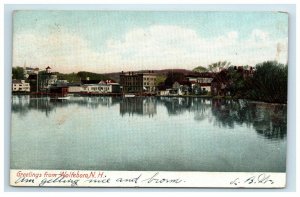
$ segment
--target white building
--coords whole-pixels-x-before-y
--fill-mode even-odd
[[[201,75],[200,76],[196,76],[192,77],[192,76],[186,78],[191,82],[191,85],[192,89],[194,89],[196,84],[201,86],[201,90],[204,91],[211,92],[211,83],[213,79],[213,75],[210,73],[201,73]]]
[[[202,90],[205,91],[211,92],[211,83],[213,79],[212,77],[198,77],[197,79],[197,83],[200,84]]]
[[[101,81],[97,84],[85,84],[81,86],[81,92],[90,93],[120,93],[120,85],[118,83],[114,83],[109,81],[103,82],[105,81]]]
[[[75,83],[77,82],[73,83],[69,83],[67,84],[68,88],[68,93],[78,93],[82,92],[82,88],[81,83]]]
[[[85,84],[83,85],[82,86],[81,92],[82,90],[82,92],[93,93],[110,93],[112,92],[111,87],[110,85],[104,84]]]
[[[13,80],[12,83],[12,91],[15,92],[30,92],[30,84],[25,82],[25,80]]]

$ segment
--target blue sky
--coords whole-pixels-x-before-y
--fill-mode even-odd
[[[197,66],[204,66],[217,61],[229,61],[236,65],[254,65],[262,61],[271,60],[276,60],[283,63],[287,63],[288,23],[288,14],[276,12],[165,12],[128,11],[16,11],[14,17],[13,66],[23,66],[25,62],[27,66],[34,66],[44,67],[52,64],[53,70],[64,72],[76,72],[80,70],[85,70],[99,72],[108,72],[148,69],[182,68],[191,69]]]

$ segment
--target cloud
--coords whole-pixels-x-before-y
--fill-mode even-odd
[[[152,69],[171,68],[185,68],[190,69],[201,63],[207,63],[211,62],[211,56],[217,56],[217,51],[225,47],[229,47],[236,43],[238,38],[238,32],[229,32],[224,35],[211,40],[200,37],[194,30],[177,26],[161,25],[157,25],[147,28],[139,28],[131,30],[125,35],[123,39],[117,40],[108,40],[106,44],[108,51],[107,53],[103,55],[107,60],[112,59],[111,65],[117,65],[122,63],[126,65],[136,66],[140,66],[141,69],[146,69],[150,66]],[[117,58],[110,58],[111,55]]]
[[[256,42],[265,42],[269,40],[270,39],[269,34],[268,32],[263,31],[259,29],[254,29],[251,34],[251,39]]]
[[[96,63],[98,58],[98,53],[91,50],[86,41],[78,36],[74,35],[64,32],[55,32],[57,33],[52,33],[46,36],[41,35],[37,33],[34,34],[30,33],[26,33],[18,34],[14,36],[13,45],[13,65],[23,65],[25,61],[27,65],[45,67],[48,65],[51,65],[58,70],[66,71],[66,72],[79,69],[84,65],[88,65],[93,66],[92,62]]]
[[[38,65],[42,66],[53,65],[54,69],[61,72],[69,72],[83,70],[102,72],[110,72],[146,69],[182,68],[191,69],[200,65],[204,66],[217,61],[227,60],[235,64],[248,64],[253,65],[261,61],[277,59],[286,63],[287,55],[287,50],[282,50],[287,48],[287,39],[273,40],[269,33],[258,29],[252,30],[246,39],[240,38],[238,31],[234,31],[224,32],[221,36],[210,38],[205,38],[200,35],[193,29],[172,25],[155,25],[144,28],[138,28],[132,29],[117,39],[111,39],[107,40],[101,51],[97,51],[91,47],[91,41],[85,39],[76,34],[72,34],[65,30],[54,32],[48,35],[40,35],[38,32],[22,33],[14,35],[13,62],[15,66],[26,63],[34,66]]]

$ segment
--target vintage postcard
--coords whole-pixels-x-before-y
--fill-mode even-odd
[[[10,185],[15,186],[98,187],[180,187],[281,188],[286,186],[287,120],[288,44],[288,13],[280,12],[220,12],[198,11],[83,11],[15,10],[13,16],[12,98],[10,172]]]

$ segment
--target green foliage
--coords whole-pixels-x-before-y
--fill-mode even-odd
[[[202,66],[199,66],[195,68],[191,71],[202,73],[203,72],[208,72],[208,69]]]
[[[67,74],[59,73],[57,75],[58,79],[61,80],[67,80],[69,82],[80,82],[80,77],[76,74],[78,73],[73,73],[75,72]]]
[[[229,81],[229,84],[228,89],[230,92],[232,96],[237,97],[245,97],[245,94],[246,96],[248,90],[246,86],[247,81],[248,79],[243,77],[243,71],[234,69],[233,67],[229,67],[227,71],[227,77]],[[245,68],[244,66],[243,68]]]
[[[174,82],[180,82],[185,80],[185,75],[183,73],[177,72],[169,72],[167,75],[167,77],[165,81],[165,85],[168,87],[172,87],[172,86]]]
[[[219,99],[212,99],[212,113],[218,122],[224,126],[227,126],[231,128],[234,128],[236,124],[245,124],[248,126],[252,126],[256,130],[257,134],[262,135],[267,138],[270,139],[284,138],[286,136],[287,126],[286,122],[287,120],[287,110],[286,106],[282,105],[271,105],[253,102],[245,100]]]
[[[81,71],[77,73],[77,76],[81,79],[85,79],[83,80],[87,79],[88,76],[90,80],[109,80],[109,78],[104,75],[90,72],[82,71]]]
[[[217,73],[215,77],[215,81],[226,81],[226,91],[230,92],[230,96],[234,98],[245,98],[253,100],[276,103],[287,103],[287,98],[288,66],[279,63],[274,61],[268,61],[256,65],[255,71],[252,75],[243,73],[247,70],[249,73],[248,66],[236,67],[230,66],[227,70]]]
[[[275,61],[268,61],[256,65],[256,70],[253,77],[249,83],[250,88],[249,91],[249,98],[269,102],[286,103],[287,101],[288,74],[288,65],[284,65],[279,63]]]
[[[208,65],[208,70],[211,72],[216,72],[220,71],[220,69],[224,68],[228,68],[231,64],[231,62],[224,61],[221,61]]]
[[[165,81],[167,77],[163,75],[157,75],[156,78],[155,82],[155,86],[159,86],[160,84],[164,84]]]
[[[24,69],[21,67],[12,67],[12,77],[13,79],[17,79],[19,80],[24,79]]]

